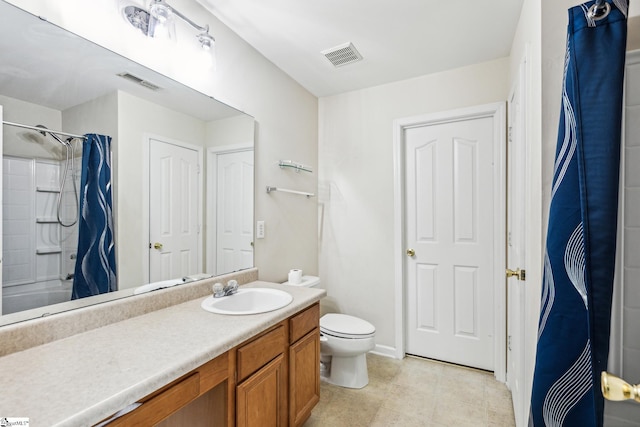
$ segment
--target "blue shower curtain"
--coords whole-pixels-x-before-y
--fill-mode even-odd
[[[78,223],[78,245],[72,295],[74,299],[111,292],[117,290],[112,204],[111,165],[110,153],[111,137],[97,134],[87,134],[83,146],[80,200],[80,215]]]
[[[600,374],[607,367],[616,241],[623,83],[626,39],[626,20],[628,0],[612,0],[609,16],[595,22],[586,12],[594,1],[570,9],[561,110],[548,225],[536,359],[531,405],[530,426],[602,426],[604,402],[600,389]]]

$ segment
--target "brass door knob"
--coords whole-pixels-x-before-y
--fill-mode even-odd
[[[162,244],[158,242],[156,242],[155,244],[154,242],[153,248],[157,250],[159,250],[163,248],[163,244]]]
[[[602,393],[605,399],[614,401],[631,400],[635,400],[636,402],[640,402],[640,384],[636,385],[630,384],[618,377],[603,371],[601,374],[601,387]]]
[[[523,269],[517,268],[515,271],[507,268],[506,271],[506,278],[515,277],[519,280],[520,280],[524,281],[526,276],[526,271]]]
[[[415,250],[413,249],[407,249],[406,252],[407,255],[411,257],[414,257],[415,255]]]

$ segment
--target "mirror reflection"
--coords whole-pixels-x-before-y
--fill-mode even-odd
[[[35,316],[129,295],[144,283],[187,281],[253,267],[253,118],[192,89],[55,26],[9,4],[0,1],[3,22],[0,39],[0,96],[3,156],[2,171],[2,323]],[[69,302],[77,273],[79,209],[82,192],[83,158],[83,139],[88,133],[110,138],[112,209],[117,291]]]

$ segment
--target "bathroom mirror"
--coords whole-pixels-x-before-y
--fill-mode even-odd
[[[118,291],[69,302],[77,243],[77,230],[68,226],[77,216],[74,180],[79,184],[82,144],[73,139],[69,145],[76,148],[75,154],[69,154],[66,146],[48,134],[4,123],[2,127],[3,157],[2,315],[0,325],[134,294],[132,290],[144,284],[203,273],[216,275],[253,267],[253,152],[254,120],[250,116],[7,3],[1,0],[0,8],[3,24],[0,28],[0,102],[3,121],[33,126],[42,125],[50,129],[80,135],[94,133],[112,136],[112,174]],[[168,253],[170,244],[164,241],[168,217],[189,212],[191,237],[189,257]],[[167,190],[166,183],[178,178],[161,173],[170,162],[186,157],[195,158],[195,175],[180,187],[183,191]],[[215,202],[219,197],[236,197],[242,205],[242,216]],[[183,258],[177,269],[166,269],[171,256]],[[223,221],[228,217],[241,218],[241,224],[231,225]],[[232,227],[239,237],[234,242],[227,235]],[[66,174],[67,178],[62,192],[60,179]],[[238,187],[238,180],[248,184]],[[26,309],[34,305],[46,307]]]

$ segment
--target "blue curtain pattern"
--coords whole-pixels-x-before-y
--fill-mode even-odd
[[[610,1],[611,11],[602,21],[590,18],[587,12],[594,1],[570,8],[560,117],[543,272],[543,280],[536,360],[531,403],[530,426],[602,426],[604,402],[600,389],[600,373],[607,368],[616,241],[623,83],[626,41],[628,0]]]
[[[86,134],[83,146],[81,183],[80,188],[80,217],[78,223],[78,245],[72,295],[72,299],[76,299],[111,292],[117,290],[114,234],[112,206],[111,161],[111,137],[97,134]]]

